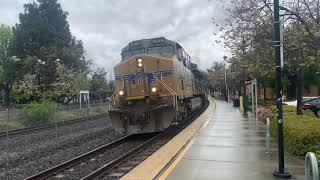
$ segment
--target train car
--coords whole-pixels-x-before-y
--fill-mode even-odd
[[[114,94],[115,104],[114,109],[109,112],[113,128],[122,133],[145,133],[162,131],[174,124],[178,123],[190,113],[200,108],[204,101],[206,92],[202,74],[198,69],[196,64],[192,63],[189,55],[184,51],[183,47],[176,42],[168,40],[162,37],[150,39],[144,39],[131,42],[125,47],[121,51],[122,60],[114,67],[115,79],[115,96]]]

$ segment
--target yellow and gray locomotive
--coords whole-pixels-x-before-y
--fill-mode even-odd
[[[191,58],[177,42],[171,41],[161,37],[160,38],[144,39],[131,42],[121,51],[122,60],[114,67],[115,79],[115,107],[110,113],[113,128],[122,133],[145,133],[163,131],[171,125],[179,123],[183,119],[191,112],[200,108],[204,101],[205,95],[205,88],[201,72],[197,69],[197,65],[191,62]]]

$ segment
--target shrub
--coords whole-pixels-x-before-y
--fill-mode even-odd
[[[266,123],[266,119],[269,118],[271,118],[273,113],[272,113],[270,109],[265,107],[261,107],[257,109],[258,115],[258,119],[264,122],[265,123]]]
[[[304,111],[304,115],[296,115],[296,107],[287,106],[283,106],[284,128],[284,140],[286,151],[287,151],[295,155],[299,155],[304,156],[308,152],[314,152],[317,158],[319,169],[320,167],[320,120],[315,116],[313,112],[308,110]],[[272,117],[270,122],[271,128],[271,132],[272,136],[277,136],[277,123],[276,110],[276,106],[272,106],[271,108],[274,113]]]
[[[320,151],[316,151],[318,152],[315,152],[315,155],[317,159],[319,170],[320,168]],[[319,174],[320,174],[320,173],[319,172]]]
[[[290,152],[296,155],[304,155],[308,152],[316,152],[320,150],[320,122],[318,118],[313,116],[303,115],[298,116],[294,114],[289,113],[285,113],[284,116],[284,137],[286,149]],[[277,133],[277,126],[276,115],[274,115],[271,121],[271,132],[274,137]]]
[[[296,113],[296,107],[285,105],[283,106],[282,106],[284,114],[285,113]],[[270,107],[271,111],[275,114],[276,114],[277,108],[277,107],[278,106],[274,105]]]
[[[283,112],[288,113],[292,113],[296,114],[296,109],[298,108],[291,106],[286,105],[284,106],[283,107]]]
[[[316,116],[314,112],[308,109],[309,110],[304,110],[303,114],[309,116],[314,116],[312,117]]]
[[[55,111],[54,108],[55,104],[53,102],[45,100],[44,100],[40,102],[34,102],[30,104],[26,105],[26,106],[24,109],[24,115],[25,121],[24,123],[28,126],[32,125],[36,125],[46,123],[52,122],[54,119],[54,115]]]

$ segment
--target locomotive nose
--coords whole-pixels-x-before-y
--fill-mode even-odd
[[[125,60],[120,63],[115,67],[116,81],[116,88],[117,92],[123,91],[122,95],[116,93],[118,99],[127,100],[135,100],[144,99],[145,97],[149,97],[156,98],[156,97],[172,95],[172,94],[167,86],[174,86],[170,82],[172,71],[172,60],[157,57],[145,54],[140,55],[132,57]],[[165,84],[169,82],[169,85]]]
[[[137,57],[133,58],[130,58],[123,62],[118,66],[115,68],[115,72],[119,73],[120,74],[118,78],[117,77],[116,88],[119,92],[123,92],[122,95],[118,94],[118,97],[121,99],[131,100],[138,99],[143,99],[146,95],[146,82],[144,69],[146,66],[146,61],[144,57]]]

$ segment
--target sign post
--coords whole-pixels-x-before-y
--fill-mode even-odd
[[[80,104],[80,109],[81,111],[82,103],[82,95],[86,95],[83,97],[86,99],[86,103],[88,100],[89,90],[80,90],[79,102]]]
[[[258,119],[258,89],[257,91],[258,88],[257,79],[255,79],[255,109],[256,107],[255,112],[255,116],[257,122]]]
[[[252,83],[251,86],[251,100],[252,106],[251,104],[252,108],[251,107],[252,110],[252,114],[254,118],[255,114],[255,110],[254,95],[254,89],[255,83]]]
[[[82,100],[81,99],[82,99],[82,95],[84,95],[84,97],[86,104],[86,109],[87,107],[86,112],[86,119],[88,119],[89,109],[89,90],[80,90],[80,100],[79,99],[80,103],[80,113],[81,111]]]

